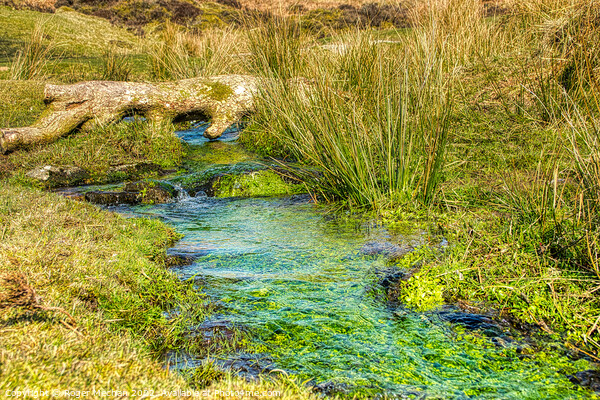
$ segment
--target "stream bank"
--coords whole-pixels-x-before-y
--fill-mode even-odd
[[[413,265],[423,258],[419,250],[444,245],[442,237],[433,237],[422,231],[394,233],[373,222],[332,214],[312,203],[308,196],[260,197],[209,197],[198,191],[195,196],[184,195],[169,203],[110,207],[115,211],[131,216],[160,218],[185,236],[169,252],[190,261],[189,265],[174,268],[181,279],[193,281],[217,308],[214,315],[190,330],[200,332],[202,340],[216,332],[231,336],[240,331],[239,346],[199,356],[185,351],[179,354],[178,369],[209,364],[257,375],[262,371],[284,370],[325,394],[366,397],[380,396],[444,398],[526,398],[588,398],[590,393],[572,384],[567,377],[590,367],[587,361],[572,359],[559,345],[539,343],[532,347],[523,336],[482,316],[447,307],[427,312],[417,312],[385,301],[386,285],[403,273],[402,262]],[[231,139],[228,144],[198,143],[192,153],[219,146],[231,154],[237,144]],[[401,254],[400,266],[389,265],[389,255],[398,249],[411,249]],[[182,136],[194,140],[194,132],[187,132]]]

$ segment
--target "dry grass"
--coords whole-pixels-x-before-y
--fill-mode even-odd
[[[37,304],[37,299],[34,291],[28,283],[25,276],[21,273],[15,272],[2,274],[0,276],[0,310],[9,308],[18,307],[29,308]]]
[[[312,10],[320,8],[324,8],[337,7],[341,5],[350,5],[358,8],[364,4],[374,1],[364,0],[311,0],[307,1],[291,0],[271,0],[267,1],[255,0],[239,0],[239,2],[242,6],[250,9],[274,12],[280,14],[286,14],[294,10]]]

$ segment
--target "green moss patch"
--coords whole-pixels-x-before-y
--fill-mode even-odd
[[[235,175],[226,175],[219,178],[213,185],[214,193],[215,197],[251,197],[278,196],[296,194],[305,192],[305,185],[287,183],[280,174],[268,170],[264,170],[247,174]]]

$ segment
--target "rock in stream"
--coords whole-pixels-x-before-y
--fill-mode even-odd
[[[84,194],[84,199],[89,202],[101,205],[109,205],[128,204],[132,205],[139,204],[157,204],[170,202],[177,196],[178,190],[168,183],[156,181],[142,181],[138,182],[125,184],[123,191],[91,191]]]

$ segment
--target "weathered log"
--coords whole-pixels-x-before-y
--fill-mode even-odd
[[[4,153],[26,145],[51,142],[79,128],[86,130],[96,125],[108,124],[120,120],[127,115],[136,114],[142,115],[152,121],[180,121],[202,119],[211,119],[211,124],[204,134],[207,138],[217,138],[231,125],[236,122],[245,114],[252,110],[257,89],[257,78],[243,75],[224,75],[212,77],[188,79],[174,82],[150,83],[117,82],[107,81],[91,81],[68,85],[45,85],[45,102],[48,107],[38,121],[29,127],[0,129],[0,152]]]

